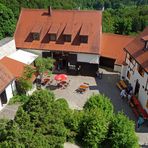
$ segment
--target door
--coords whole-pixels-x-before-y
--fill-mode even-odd
[[[135,87],[135,91],[134,94],[137,95],[139,94],[140,85],[138,80],[137,79]]]
[[[4,104],[7,104],[7,99],[6,92],[4,91],[0,94],[0,97],[1,101],[3,107]]]
[[[104,57],[100,57],[100,61],[99,65],[105,67],[109,68],[114,69],[114,67],[115,59],[108,58]]]

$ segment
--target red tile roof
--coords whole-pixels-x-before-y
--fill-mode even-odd
[[[99,52],[101,56],[110,58],[115,59],[116,59],[115,64],[120,65],[124,62],[125,58],[125,54],[124,50],[123,50],[126,45],[132,41],[135,37],[128,36],[115,34],[109,33],[102,33],[102,43],[100,52]]]
[[[14,80],[14,77],[10,72],[4,65],[0,63],[0,93],[4,90],[11,81]]]
[[[60,26],[60,24],[57,24],[53,23],[50,28],[48,32],[50,34],[57,34]]]
[[[145,41],[148,41],[148,35],[147,35],[141,38]]]
[[[148,33],[148,27],[146,27],[143,32],[130,43],[125,47],[125,49],[138,63],[144,68],[147,73],[148,71],[148,49],[146,50],[144,50],[145,45],[145,41],[141,38],[145,38],[146,37],[147,39]]]
[[[85,36],[89,36],[91,26],[89,25],[91,24],[83,24],[80,31],[80,35]]]
[[[102,30],[102,12],[100,11],[90,11],[68,10],[53,10],[51,14],[52,15],[49,15],[48,10],[42,9],[24,9],[24,7],[21,11],[17,26],[15,33],[15,37],[16,47],[19,48],[41,49],[47,50],[66,51],[77,52],[88,53],[97,54],[99,53],[100,45],[100,37]],[[30,37],[30,33],[33,27],[36,22],[42,26],[42,28],[39,41],[33,40],[31,36]],[[49,41],[48,32],[50,32],[50,24],[52,24],[57,27],[55,27],[53,32],[57,32],[57,36],[58,40],[56,42],[52,41]],[[78,35],[81,29],[81,25],[83,29],[82,33],[83,32],[85,34],[89,34],[88,39],[88,43],[80,43]],[[62,34],[70,34],[72,35],[72,39],[71,43],[65,42],[63,40]],[[89,25],[87,26],[91,26],[91,30],[86,26],[84,25],[87,24]],[[54,24],[58,24],[59,25],[54,25]]]
[[[1,59],[0,62],[1,63],[8,69],[9,69],[9,70],[16,79],[22,76],[24,71],[24,67],[27,66],[27,65],[23,63],[7,57],[5,57]],[[32,83],[35,79],[36,77],[34,74],[33,77],[31,79]]]
[[[1,63],[6,67],[8,68],[6,69],[10,69],[9,70],[13,75],[14,76],[17,78],[22,76],[24,70],[24,66],[25,68],[26,64],[22,63],[7,57],[5,57],[1,59],[0,62]]]

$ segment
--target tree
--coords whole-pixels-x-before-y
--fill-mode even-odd
[[[54,59],[50,58],[42,58],[40,57],[35,60],[36,69],[40,76],[40,81],[42,81],[43,75],[45,72],[48,72],[49,76],[52,72],[53,64],[54,63]]]
[[[1,39],[7,36],[12,36],[14,31],[15,27],[16,20],[15,20],[13,12],[12,13],[11,9],[7,8],[7,7],[0,3],[0,39]]]
[[[19,79],[18,77],[17,84],[17,89],[19,94],[26,94],[26,92],[30,90],[32,87],[32,82],[25,79],[26,78],[21,77]]]
[[[84,109],[87,110],[98,109],[103,111],[107,118],[111,118],[113,115],[113,113],[114,109],[112,104],[110,100],[105,96],[101,94],[93,94],[86,103],[85,102]]]
[[[109,121],[107,121],[106,117],[105,119],[104,112],[101,110],[97,109],[93,109],[89,111],[87,110],[84,115],[80,131],[80,135],[82,142],[83,140],[83,145],[86,147],[91,147],[96,148],[100,146],[102,142],[106,139],[108,133],[109,125]]]
[[[18,77],[17,83],[17,87],[18,93],[23,94],[21,93],[26,94],[26,92],[30,90],[32,87],[32,80],[31,80],[33,77],[33,73],[34,75],[35,69],[33,67],[29,66],[25,66],[24,69],[22,76],[19,78]]]
[[[115,29],[114,26],[114,22],[115,24],[114,18],[111,13],[110,10],[107,10],[103,12],[103,16],[102,20],[103,18],[103,23],[102,28],[103,26],[103,32],[112,32],[113,33]]]
[[[79,137],[81,125],[83,120],[84,112],[79,110],[73,110],[65,119],[65,125],[68,130],[67,139],[67,140],[71,142],[80,141]]]
[[[125,147],[130,148],[137,148],[139,147],[138,142],[137,136],[136,136],[134,128],[135,128],[135,126],[133,122],[128,119],[125,115],[122,114],[124,113],[118,113],[116,116],[115,115],[111,124],[110,132],[109,137],[111,144],[113,148]]]

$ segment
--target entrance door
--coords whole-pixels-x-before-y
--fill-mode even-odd
[[[2,105],[7,104],[7,99],[6,92],[4,90],[0,95],[0,97]]]
[[[138,80],[137,79],[135,87],[135,91],[134,94],[137,95],[139,94],[140,85]]]
[[[100,61],[99,65],[104,67],[108,67],[109,68],[114,69],[114,67],[115,59],[108,58],[104,57],[100,57]]]

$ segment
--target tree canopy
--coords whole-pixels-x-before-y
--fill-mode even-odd
[[[116,115],[113,111],[113,107],[111,103],[107,97],[99,94],[93,95],[90,98],[86,103],[83,110],[71,110],[68,105],[67,101],[64,99],[56,99],[53,93],[49,91],[45,90],[39,90],[34,92],[31,96],[27,96],[28,98],[26,102],[21,106],[19,108],[14,119],[9,121],[0,120],[0,147],[23,147],[21,148],[28,147],[33,148],[40,147],[51,148],[63,147],[63,145],[66,141],[75,142],[79,142],[81,146],[88,147],[96,147],[104,146],[104,143],[110,144],[110,147],[129,147],[138,148],[138,141],[135,134],[134,129],[134,124],[124,115],[120,113]],[[110,114],[106,115],[110,110]],[[102,103],[104,99],[104,104]]]
[[[4,37],[8,36],[12,36],[13,32],[14,32],[16,20],[15,21],[14,15],[11,9],[10,9],[4,5],[0,3],[0,39],[2,39]]]

